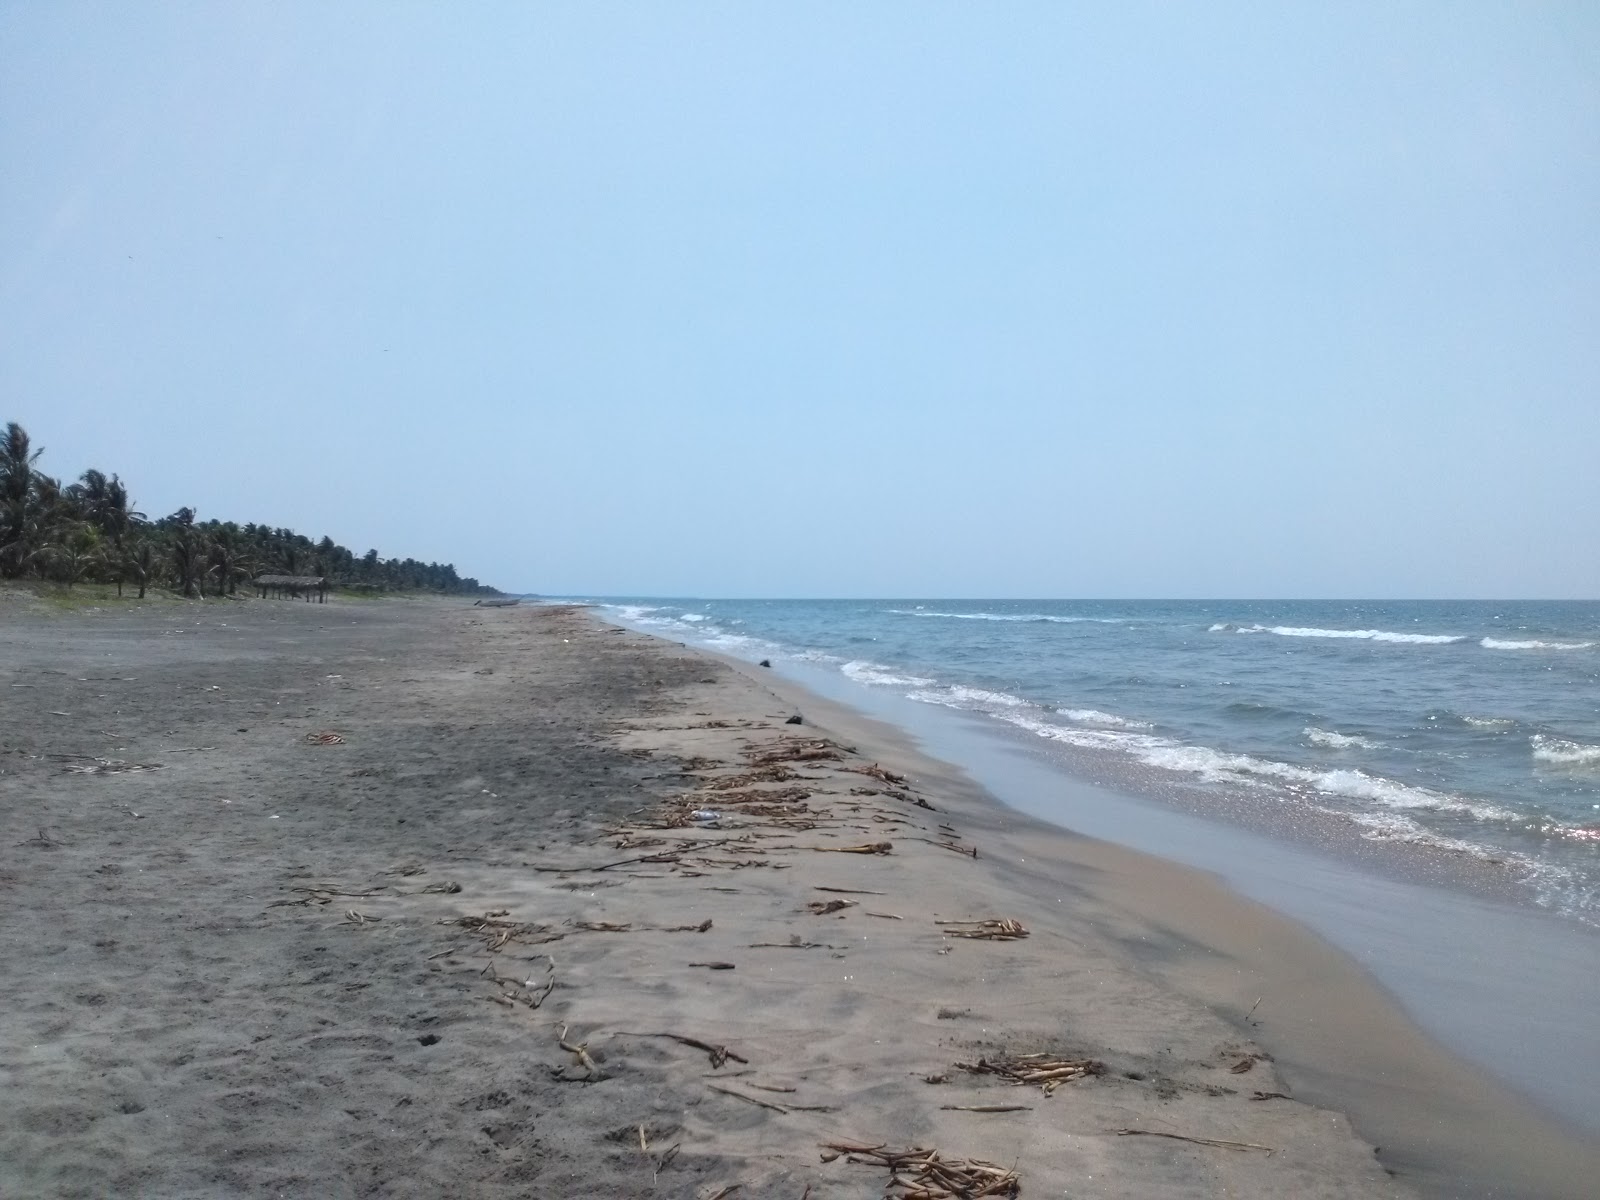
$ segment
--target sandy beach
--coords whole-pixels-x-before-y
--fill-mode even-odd
[[[0,599],[0,886],[0,1195],[24,1197],[839,1197],[981,1195],[1144,1197],[1588,1196],[1596,1150],[1436,1047],[1347,959],[1297,927],[1194,872],[1045,826],[1008,809],[888,728],[744,668],[562,608],[475,609],[463,602],[211,602],[58,614]],[[1302,1090],[1350,1097],[1352,1117],[1299,1100]]]

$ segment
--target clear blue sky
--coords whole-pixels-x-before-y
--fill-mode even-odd
[[[120,471],[145,510],[268,522],[390,554],[445,560],[508,589],[602,594],[1164,596],[1600,596],[1600,8],[1590,3],[1165,4],[5,3],[0,6],[0,413],[27,426],[54,474]]]

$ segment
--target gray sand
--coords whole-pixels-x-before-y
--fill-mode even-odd
[[[880,1196],[886,1172],[818,1154],[820,1141],[865,1138],[1017,1167],[1026,1195],[1408,1197],[1341,1115],[1300,1103],[1248,1028],[1193,1000],[1208,973],[1260,987],[1247,946],[1196,953],[1207,927],[1271,948],[1271,969],[1312,981],[1336,1003],[1368,1002],[1358,975],[1302,934],[1188,873],[1017,823],[957,776],[835,711],[788,727],[793,701],[711,659],[553,609],[482,610],[425,602],[307,605],[219,602],[61,617],[0,609],[0,896],[0,1194],[8,1196],[718,1196]],[[795,796],[734,800],[718,787],[783,738],[818,736],[858,746],[913,779],[907,789],[879,786],[850,751],[796,768]],[[1107,1068],[1046,1096],[953,1065],[1036,1049],[1093,1059]],[[1020,919],[1031,936],[1007,943],[956,939],[935,919]],[[1376,1008],[1369,1028],[1401,1062],[1414,1047]],[[672,816],[699,805],[729,810],[709,828]],[[512,940],[451,923],[495,913]],[[885,856],[817,852],[890,839]],[[108,761],[162,769],[88,773]],[[818,898],[856,901],[832,913],[812,910]],[[1021,1105],[1015,1114],[967,1111],[995,1102]],[[308,744],[320,730],[342,734],[343,744]],[[649,1033],[705,1040],[708,1051]]]

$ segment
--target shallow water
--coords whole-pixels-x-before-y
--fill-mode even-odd
[[[1248,793],[1308,819],[1341,822],[1362,839],[1503,864],[1529,900],[1567,918],[1600,925],[1600,602],[1020,601],[746,601],[600,599],[606,615],[650,631],[750,659],[766,657],[833,671],[865,696],[881,692],[993,721],[996,736],[1023,733],[1063,762],[1127,792],[1155,795],[1168,783],[1221,797]]]

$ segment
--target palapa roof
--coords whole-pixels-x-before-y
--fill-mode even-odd
[[[253,580],[257,586],[303,587],[316,587],[325,583],[325,577],[319,576],[262,575]]]

